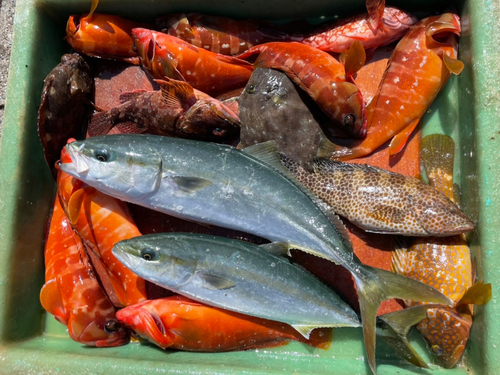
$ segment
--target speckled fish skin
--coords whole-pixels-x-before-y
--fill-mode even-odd
[[[225,143],[233,142],[238,136],[240,131],[240,121],[238,116],[219,101],[206,95],[199,97],[188,83],[174,80],[169,79],[165,80],[156,80],[161,89],[157,91],[142,91],[127,93],[122,97],[124,103],[107,111],[94,114],[89,127],[89,136],[105,135],[116,126],[122,133],[145,133],[180,137]]]
[[[253,47],[237,57],[247,59],[257,56],[254,65],[257,67],[277,69],[285,72],[291,80],[304,90],[318,105],[323,111],[335,124],[352,138],[364,138],[366,134],[366,108],[361,93],[355,84],[351,82],[351,78],[347,76],[345,66],[327,53],[307,45],[295,42],[271,42]]]
[[[229,146],[167,137],[129,134],[88,138],[84,141],[74,142],[66,146],[73,163],[62,163],[61,169],[109,195],[162,212],[190,220],[213,224],[254,234],[272,241],[285,242],[291,248],[297,249],[325,258],[343,266],[353,274],[357,288],[368,360],[371,369],[375,373],[375,335],[376,313],[381,301],[390,298],[409,298],[448,305],[452,302],[436,290],[418,282],[387,271],[363,265],[354,254],[345,229],[337,217],[324,213],[315,198],[292,178],[281,164],[276,149],[265,145],[256,145],[240,151]]]
[[[201,352],[221,352],[269,347],[281,345],[291,340],[300,341],[319,348],[326,349],[330,346],[331,338],[331,329],[319,329],[311,332],[311,338],[307,340],[289,325],[283,323],[252,317],[205,305],[179,295],[165,298],[150,300],[121,310],[116,314],[119,321],[143,338],[147,339],[163,349],[167,348],[179,350]]]
[[[365,139],[354,147],[339,147],[335,152],[333,158],[337,160],[347,160],[367,155],[372,153],[386,142],[392,139],[389,146],[390,156],[400,152],[427,109],[447,82],[452,70],[454,74],[459,74],[464,65],[456,60],[458,48],[457,36],[461,33],[460,19],[456,14],[446,13],[442,15],[425,18],[413,26],[400,41],[395,48],[381,82],[377,93],[367,108],[367,125],[369,130]]]
[[[245,89],[238,99],[239,107],[239,116],[242,124],[238,149],[271,140],[276,142],[278,150],[292,159],[308,170],[312,169],[311,160],[317,156],[318,150],[327,139],[323,130],[328,124],[332,125],[332,121],[319,109],[312,100],[289,79],[285,73],[272,69],[256,68],[253,73]]]
[[[92,89],[93,84],[89,66],[78,53],[66,54],[61,57],[61,61],[45,78],[38,115],[38,133],[43,146],[45,159],[55,178],[57,174],[55,163],[59,158],[60,153],[68,138],[84,138],[90,115],[90,104],[88,96]]]
[[[469,231],[474,229],[474,225],[468,218],[452,201],[439,191],[415,178],[392,172],[384,169],[362,164],[352,164],[317,158],[314,162],[314,173],[309,173],[285,156],[281,154],[281,159],[285,166],[295,175],[297,179],[332,208],[337,214],[346,218],[354,224],[363,229],[370,232],[411,236],[449,236]]]
[[[47,241],[45,247],[45,282],[40,294],[41,303],[44,309],[54,315],[55,319],[68,327],[69,336],[75,341],[86,345],[99,347],[118,346],[127,344],[130,338],[128,333],[118,322],[115,316],[116,310],[103,291],[94,275],[81,240],[71,227],[69,220],[66,216],[60,202],[56,197]]]
[[[454,301],[455,307],[437,307],[428,311],[427,318],[416,326],[429,345],[435,357],[443,367],[452,368],[460,359],[467,343],[472,322],[472,308],[467,305],[463,306],[458,310],[457,304],[465,293],[473,285],[471,257],[464,234],[451,237],[445,238],[436,238],[432,237],[416,239],[411,247],[398,249],[394,252],[392,268],[395,272],[420,281],[437,289]],[[424,161],[424,165],[431,183],[450,197],[453,198],[453,172],[454,142],[450,137],[436,134],[424,138],[422,142],[422,154]],[[404,300],[406,307],[414,306],[421,303],[408,300]]]
[[[242,241],[206,235],[186,233],[163,233],[142,236],[119,242],[113,247],[113,253],[126,267],[147,280],[192,299],[213,306],[256,317],[283,322],[289,324],[307,337],[312,329],[322,327],[340,327],[344,326],[357,327],[361,324],[357,315],[337,294],[316,279],[312,274],[293,265],[285,258],[273,255],[255,245]],[[150,258],[145,259],[146,252]]]
[[[294,36],[294,40],[327,51],[341,53],[350,47],[355,40],[359,40],[365,49],[374,48],[389,44],[403,37],[410,27],[418,21],[416,17],[395,7],[385,7],[382,16],[379,27],[373,29],[370,24],[370,18],[368,14],[364,14],[348,18],[329,26],[323,30],[315,33],[314,35],[301,38]]]

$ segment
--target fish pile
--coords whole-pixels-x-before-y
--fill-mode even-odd
[[[329,348],[333,329],[344,327],[362,328],[369,368],[376,374],[375,346],[378,335],[402,357],[418,367],[429,367],[405,337],[411,326],[417,325],[443,366],[452,367],[461,358],[472,323],[472,305],[488,302],[488,284],[473,282],[470,254],[461,252],[465,277],[458,295],[447,293],[457,282],[435,283],[428,274],[449,265],[437,262],[430,270],[418,270],[416,257],[400,249],[394,252],[393,270],[360,260],[360,237],[369,241],[373,232],[392,245],[396,235],[419,237],[413,247],[426,247],[431,235],[447,255],[456,240],[466,248],[464,232],[475,230],[472,222],[437,184],[428,185],[414,177],[369,163],[382,153],[386,161],[398,154],[402,166],[420,164],[411,139],[418,122],[451,75],[460,73],[464,65],[457,59],[457,38],[460,34],[460,18],[452,12],[420,19],[402,10],[386,6],[384,1],[366,0],[366,14],[317,25],[302,21],[281,24],[257,20],[240,21],[196,13],[167,14],[148,24],[95,12],[99,1],[93,0],[90,14],[69,16],[65,38],[76,53],[66,55],[46,78],[37,124],[47,162],[57,180],[57,192],[45,249],[46,281],[39,296],[44,308],[67,327],[71,339],[89,346],[117,346],[129,343],[131,333],[164,349],[218,352],[278,346],[292,340],[323,349]],[[300,265],[300,256],[311,256],[332,274],[345,274],[347,282],[326,280],[316,266]],[[444,320],[453,318],[467,329],[445,339],[435,331]],[[127,75],[112,74],[108,83],[102,58],[130,65]],[[407,308],[376,316],[382,301],[396,298],[404,300]],[[362,84],[363,70],[372,63],[379,72],[373,90]],[[358,164],[341,161],[370,155],[392,138],[389,146]],[[376,60],[381,46],[390,52],[390,59]]]

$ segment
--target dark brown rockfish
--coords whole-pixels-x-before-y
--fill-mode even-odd
[[[474,229],[474,225],[467,217],[451,200],[431,186],[427,185],[415,178],[406,176],[368,165],[337,162],[326,159],[315,159],[313,163],[314,173],[309,173],[286,157],[282,155],[282,161],[289,170],[295,175],[297,179],[330,206],[337,214],[346,218],[354,224],[363,229],[370,232],[411,236],[449,236],[465,232]]]
[[[155,80],[160,86],[160,91],[147,91],[139,90],[120,95],[121,105],[106,111],[95,114],[92,118],[88,131],[90,136],[96,136],[110,133],[145,133],[170,136],[223,143],[229,143],[233,141],[239,136],[240,124],[238,116],[231,110],[219,101],[204,94],[198,93],[186,82],[166,78],[166,80]]]

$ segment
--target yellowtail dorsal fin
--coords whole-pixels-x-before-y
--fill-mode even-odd
[[[291,324],[292,327],[296,330],[304,337],[309,340],[311,331],[318,328],[328,328],[345,327],[343,326],[348,327],[348,325],[333,325],[335,324],[329,325],[323,325],[325,324],[317,325],[311,325],[295,324]]]
[[[291,256],[290,251],[291,247],[290,244],[282,242],[273,242],[271,243],[259,245],[259,248],[271,254],[278,256]]]
[[[460,300],[455,304],[458,306],[468,304],[480,305],[484,305],[490,301],[492,295],[492,291],[491,284],[486,284],[482,281],[478,281],[467,290]]]
[[[364,48],[361,43],[357,40],[355,40],[349,49],[348,49],[341,54],[339,58],[344,65],[346,79],[351,79],[364,65],[366,61],[366,53]]]
[[[456,75],[459,75],[462,71],[464,67],[464,63],[457,59],[455,59],[449,56],[445,53],[443,53],[443,60],[444,64],[450,72]]]
[[[401,132],[394,136],[389,146],[389,151],[390,157],[398,153],[403,149],[411,135],[419,123],[420,118],[415,120],[405,127]]]

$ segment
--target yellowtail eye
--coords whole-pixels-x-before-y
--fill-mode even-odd
[[[152,261],[157,259],[158,257],[157,252],[154,250],[150,248],[145,248],[141,250],[141,254],[140,254],[143,259],[147,261]]]
[[[98,161],[105,162],[109,160],[109,152],[105,149],[98,149],[94,151],[94,156]]]

